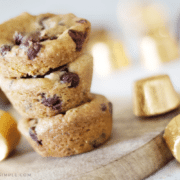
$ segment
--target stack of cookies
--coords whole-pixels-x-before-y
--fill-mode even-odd
[[[112,104],[103,96],[90,93],[91,84],[93,69],[93,57],[84,51],[90,35],[90,24],[86,19],[79,18],[72,14],[58,15],[48,13],[34,16],[24,13],[19,16],[12,19],[0,25],[0,86],[16,109],[23,117],[18,126],[20,131],[39,154],[43,156],[64,157],[89,151],[104,143],[110,137],[112,126]]]

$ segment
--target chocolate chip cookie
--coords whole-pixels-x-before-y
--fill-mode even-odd
[[[35,16],[31,15],[27,13],[22,13],[22,14],[14,18],[7,21],[0,25],[0,71],[5,77],[10,78],[18,78],[22,77],[43,75],[49,71],[50,69],[54,69],[61,66],[73,61],[82,54],[85,48],[84,48],[89,38],[91,26],[88,20],[81,18],[79,18],[72,14],[67,14],[57,15],[48,13]]]
[[[38,153],[44,157],[48,156],[57,157],[69,156],[86,152],[98,147],[106,142],[110,136],[112,128],[112,104],[103,96],[99,95],[91,94],[91,100],[75,108],[68,110],[64,115],[62,114],[47,118],[25,118],[20,121],[18,127],[21,133],[26,137],[29,142]]]
[[[93,70],[93,59],[91,55],[87,54],[83,54],[72,62],[68,64],[52,70],[52,69],[44,75],[35,77],[29,76],[25,78],[15,79],[4,78],[3,76],[0,76],[0,85],[2,89],[6,94],[9,99],[13,105],[22,116],[31,117],[31,118],[38,117],[36,118],[53,116],[60,113],[64,113],[68,110],[77,106],[89,100],[89,93],[91,85],[92,76]]]

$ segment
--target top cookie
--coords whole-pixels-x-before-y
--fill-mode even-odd
[[[27,13],[22,13],[21,15],[7,21],[0,25],[0,70],[4,77],[15,78],[31,76],[44,75],[48,71],[73,61],[82,53],[85,46],[89,38],[91,25],[86,19],[79,18],[72,14],[57,15],[48,13],[46,14],[41,14],[37,16],[34,16]]]

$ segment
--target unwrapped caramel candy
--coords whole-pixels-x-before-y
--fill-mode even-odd
[[[170,122],[165,129],[164,136],[163,136],[167,144],[173,155],[176,159],[176,160],[180,162],[180,115],[179,115],[175,117],[170,121]]]
[[[134,83],[133,96],[133,111],[136,116],[153,116],[161,114],[166,113],[177,108],[178,107],[180,103],[178,94],[175,91],[168,75],[157,75],[159,76],[155,76],[139,80]]]

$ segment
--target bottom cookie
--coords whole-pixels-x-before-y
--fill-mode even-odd
[[[75,108],[69,110],[64,114],[59,114],[55,116],[48,118],[43,118],[35,119],[37,118],[29,119],[22,119],[19,123],[18,127],[20,131],[26,138],[33,147],[35,151],[39,153],[42,156],[46,157],[50,156],[55,157],[60,157],[69,156],[86,152],[90,151],[106,142],[111,135],[112,125],[112,105],[104,96],[92,94],[91,101],[84,104]]]

